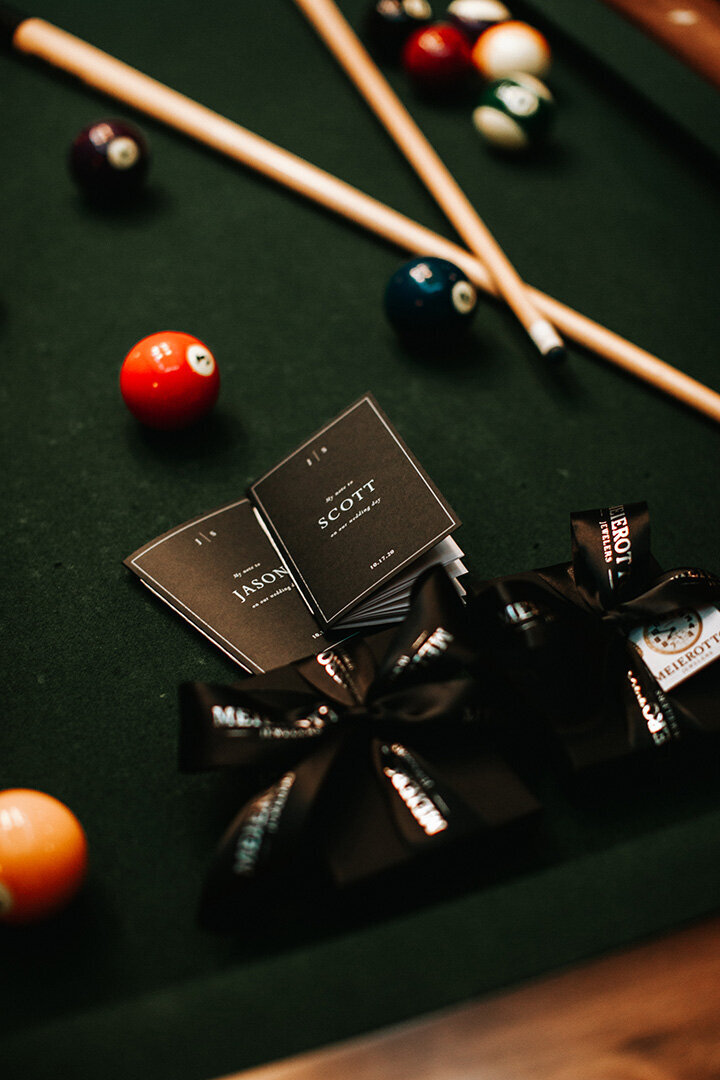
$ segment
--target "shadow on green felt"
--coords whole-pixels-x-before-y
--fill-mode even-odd
[[[127,439],[130,451],[145,461],[148,453],[164,464],[183,466],[194,462],[226,455],[247,441],[246,433],[241,422],[236,415],[225,412],[219,407],[195,424],[179,430],[164,431],[147,427],[128,417],[127,430]]]
[[[72,994],[65,991],[68,1011],[73,1007],[73,992],[78,991],[88,1002],[107,993],[108,973],[112,966],[111,959],[121,935],[120,920],[112,898],[104,884],[93,877],[91,866],[88,879],[75,899],[61,911],[38,923],[16,926],[0,925],[0,954],[9,971],[13,963],[22,965],[24,980],[14,982],[12,998],[5,1001],[0,1009],[0,1031],[15,1029],[19,1018],[27,1019],[28,1015],[54,1015],[64,1010],[55,989],[56,983],[49,973],[65,971],[70,974],[74,985]]]
[[[449,376],[455,379],[475,377],[480,373],[485,377],[494,378],[502,359],[500,350],[496,349],[491,337],[475,325],[464,337],[453,341],[446,338],[402,338],[388,333],[388,346],[404,364],[422,367],[429,372],[435,372],[443,378]]]
[[[130,225],[142,226],[162,215],[166,214],[174,201],[165,187],[149,184],[126,198],[115,198],[76,192],[72,201],[75,211],[80,215],[111,225],[115,224],[124,229]]]

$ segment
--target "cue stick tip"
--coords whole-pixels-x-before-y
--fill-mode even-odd
[[[555,328],[549,320],[539,317],[526,327],[528,334],[544,358],[554,361],[562,360],[566,353],[565,345]]]
[[[555,363],[561,362],[565,360],[567,356],[567,349],[563,344],[554,346],[543,354],[546,359]]]

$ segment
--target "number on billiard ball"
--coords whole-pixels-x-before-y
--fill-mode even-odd
[[[110,202],[130,199],[136,194],[144,182],[149,168],[149,149],[145,138],[138,128],[128,122],[117,120],[104,120],[90,125],[81,131],[75,139],[70,150],[69,163],[71,174],[83,192],[92,199]]]
[[[27,924],[43,919],[66,905],[78,891],[85,877],[87,866],[87,842],[83,829],[74,814],[61,802],[48,794],[27,789],[10,789],[0,792],[0,921],[10,924]]]
[[[412,344],[438,344],[455,340],[467,331],[475,315],[477,300],[476,290],[461,269],[449,261],[434,256],[412,260],[401,267],[392,277],[387,286],[384,299],[385,312],[391,324],[400,337]]]
[[[552,122],[554,111],[554,103],[551,93],[541,81],[530,75],[519,73],[493,82],[484,91],[479,105],[472,114],[473,124],[480,134],[491,144],[505,150],[522,150],[540,143],[546,138]]]
[[[212,409],[218,396],[220,381],[218,367],[211,351],[198,339],[189,334],[178,332],[159,332],[142,339],[130,350],[123,363],[120,375],[120,388],[123,399],[130,412],[146,426],[167,430],[183,428],[198,421]]]
[[[397,61],[408,37],[416,30],[429,24],[433,16],[429,0],[377,0],[372,5],[366,17],[365,28],[366,37],[373,52],[384,59]]]

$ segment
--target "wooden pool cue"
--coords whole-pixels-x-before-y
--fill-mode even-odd
[[[527,287],[501,247],[439,156],[395,93],[333,0],[295,0],[296,6],[300,8],[417,173],[471,251],[480,258],[491,275],[500,293],[542,355],[551,358],[559,358],[564,352],[563,343],[551,322],[540,313]]]
[[[0,38],[17,51],[42,60],[74,76],[90,86],[212,148],[406,250],[421,255],[435,255],[456,263],[481,290],[497,296],[496,288],[484,265],[467,251],[339,179],[171,89],[74,36],[41,19],[26,17],[0,4]],[[566,335],[604,359],[712,419],[720,423],[720,394],[590,319],[537,290],[528,287],[535,303]]]

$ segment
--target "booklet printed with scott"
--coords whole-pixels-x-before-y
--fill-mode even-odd
[[[363,396],[252,485],[247,497],[187,522],[144,545],[124,562],[145,584],[248,671],[261,672],[323,650],[355,631],[375,630],[405,617],[413,582],[425,568],[441,563],[455,579],[465,572],[461,550],[449,534],[461,523],[370,394]]]

